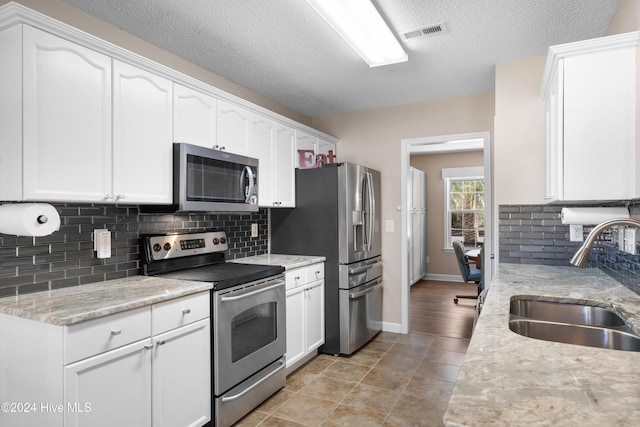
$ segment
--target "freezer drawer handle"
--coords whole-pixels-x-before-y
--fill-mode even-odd
[[[375,263],[360,267],[349,269],[349,274],[358,274],[366,271],[374,267],[378,266],[382,264],[381,261],[380,261],[375,262]]]
[[[250,292],[237,296],[225,297],[227,296],[221,296],[220,299],[221,302],[236,301],[242,299],[261,293],[274,289],[285,284],[284,281],[279,280],[277,283],[268,287]]]
[[[349,294],[349,299],[356,299],[361,297],[381,287],[382,287],[382,285],[381,280],[379,280],[376,285],[363,291],[353,294]]]
[[[221,398],[222,402],[227,402],[235,400],[241,397],[271,377],[284,368],[285,362],[281,360],[279,362],[280,366],[272,372],[260,380],[241,392],[235,395]]]

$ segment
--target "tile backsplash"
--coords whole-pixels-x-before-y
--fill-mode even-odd
[[[569,260],[580,246],[582,242],[569,242],[569,225],[561,224],[560,215],[563,206],[551,205],[500,205],[498,210],[499,220],[499,259],[501,263],[535,264],[569,266]],[[632,255],[618,250],[617,233],[605,230],[592,249],[587,266],[599,268],[640,295],[640,255]],[[633,204],[630,207],[630,215],[635,218],[640,218],[640,207]],[[584,226],[585,237],[593,227]],[[638,253],[640,247],[636,244]]]
[[[60,214],[61,222],[60,230],[48,236],[38,237],[25,237],[0,234],[0,297],[78,285],[132,276],[140,274],[140,262],[141,258],[140,235],[170,232],[187,232],[218,228],[227,232],[230,249],[226,255],[228,259],[263,254],[268,252],[268,211],[262,208],[258,213],[244,214],[206,214],[202,213],[170,214],[141,214],[137,206],[53,204]],[[97,259],[93,250],[93,230],[105,228],[111,231],[112,245],[112,257],[105,259]],[[251,239],[251,223],[258,223],[259,236]]]

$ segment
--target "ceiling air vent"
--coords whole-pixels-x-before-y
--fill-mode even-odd
[[[403,33],[402,37],[404,40],[416,38],[420,37],[433,36],[447,32],[447,25],[443,22],[436,24],[432,25],[407,32]]]

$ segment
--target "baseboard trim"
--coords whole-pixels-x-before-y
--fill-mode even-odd
[[[434,274],[427,274],[426,278],[424,279],[431,280],[440,281],[459,282],[463,283],[461,276],[459,275],[454,275]]]
[[[382,331],[387,332],[397,333],[401,333],[402,329],[401,324],[397,323],[385,322],[383,320],[382,325]]]

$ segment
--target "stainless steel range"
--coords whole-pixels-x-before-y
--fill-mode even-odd
[[[196,281],[211,282],[214,286],[211,294],[212,344],[212,394],[215,425],[221,427],[230,426],[275,392],[285,385],[285,294],[284,267],[226,262],[225,253],[228,249],[227,237],[224,231],[209,231],[211,232],[143,236],[143,271],[145,275]]]

